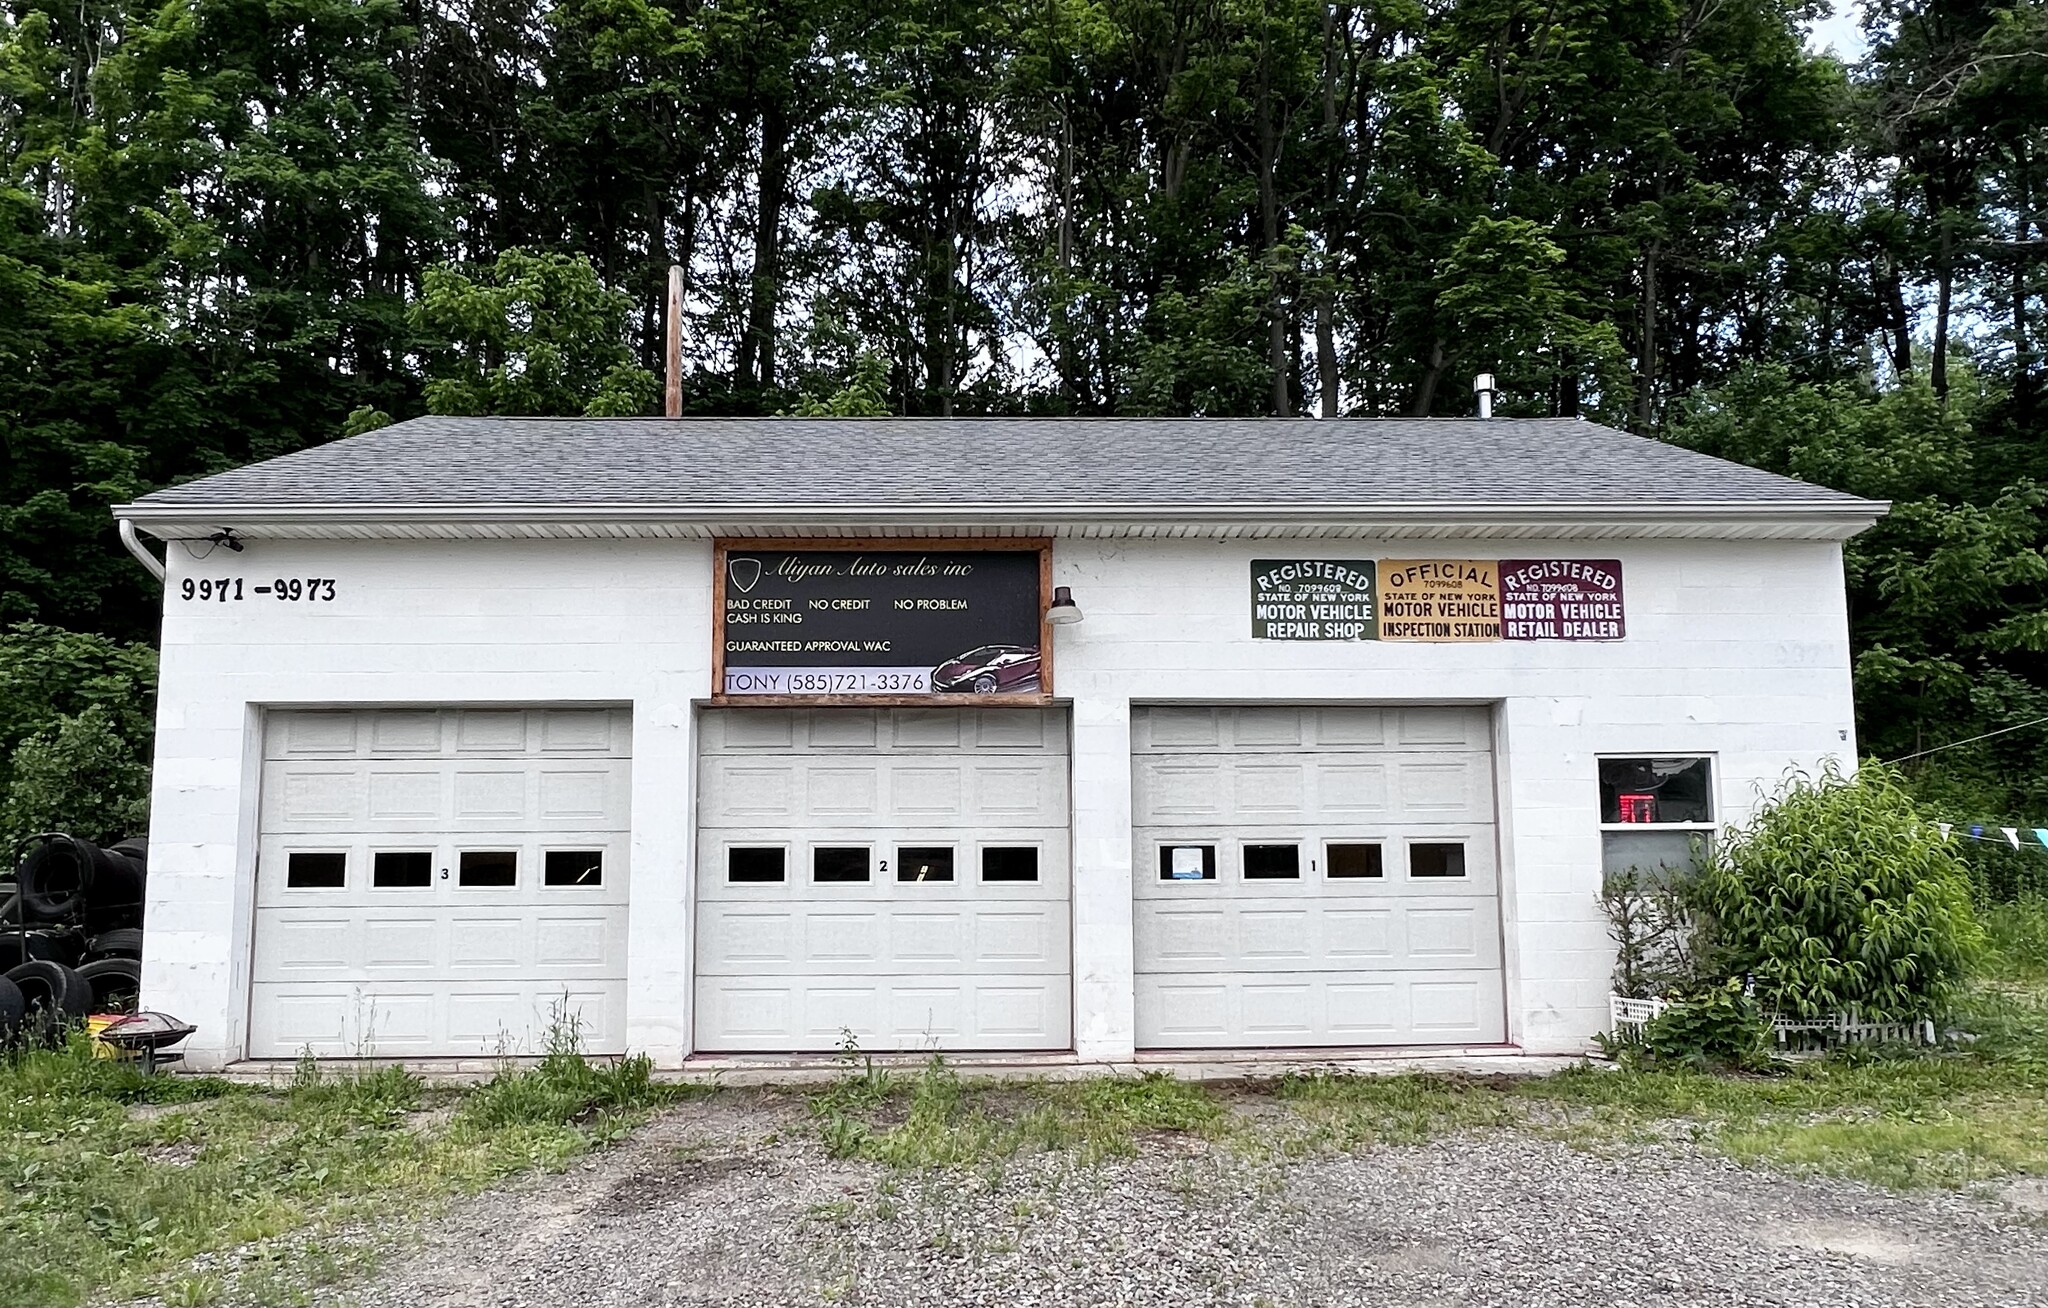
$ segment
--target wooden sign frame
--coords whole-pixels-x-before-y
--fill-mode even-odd
[[[1052,600],[1052,540],[1046,537],[985,538],[744,538],[716,538],[713,553],[712,635],[712,692],[709,702],[714,706],[904,706],[1043,707],[1053,702],[1053,626],[1045,619]],[[931,552],[1038,552],[1040,689],[1034,694],[1003,693],[935,692],[920,694],[813,694],[729,695],[724,692],[725,670],[727,557],[733,552],[782,551],[888,553]]]

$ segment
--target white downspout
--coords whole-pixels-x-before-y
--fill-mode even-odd
[[[131,555],[160,582],[166,581],[165,565],[146,549],[138,538],[133,523],[125,518],[117,519],[117,530],[121,542]]]

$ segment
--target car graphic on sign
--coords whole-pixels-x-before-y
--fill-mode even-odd
[[[1040,674],[1040,653],[1036,647],[993,644],[972,649],[937,666],[931,674],[931,689],[935,692],[968,692],[979,694],[1034,690],[1038,687]]]

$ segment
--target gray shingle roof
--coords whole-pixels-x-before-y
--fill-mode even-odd
[[[255,509],[671,508],[678,510],[996,507],[1357,506],[1428,504],[1459,506],[1643,506],[1704,504],[1843,512],[1865,501],[1599,425],[1571,420],[984,419],[583,419],[425,417],[153,493],[138,501],[138,510]]]

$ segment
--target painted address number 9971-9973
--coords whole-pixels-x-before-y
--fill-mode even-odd
[[[267,583],[246,587],[246,594],[267,597],[282,601],[333,601],[336,597],[336,580],[329,578],[292,578],[278,577]],[[179,583],[183,600],[206,602],[237,602],[245,599],[245,584],[242,578],[186,578]]]

